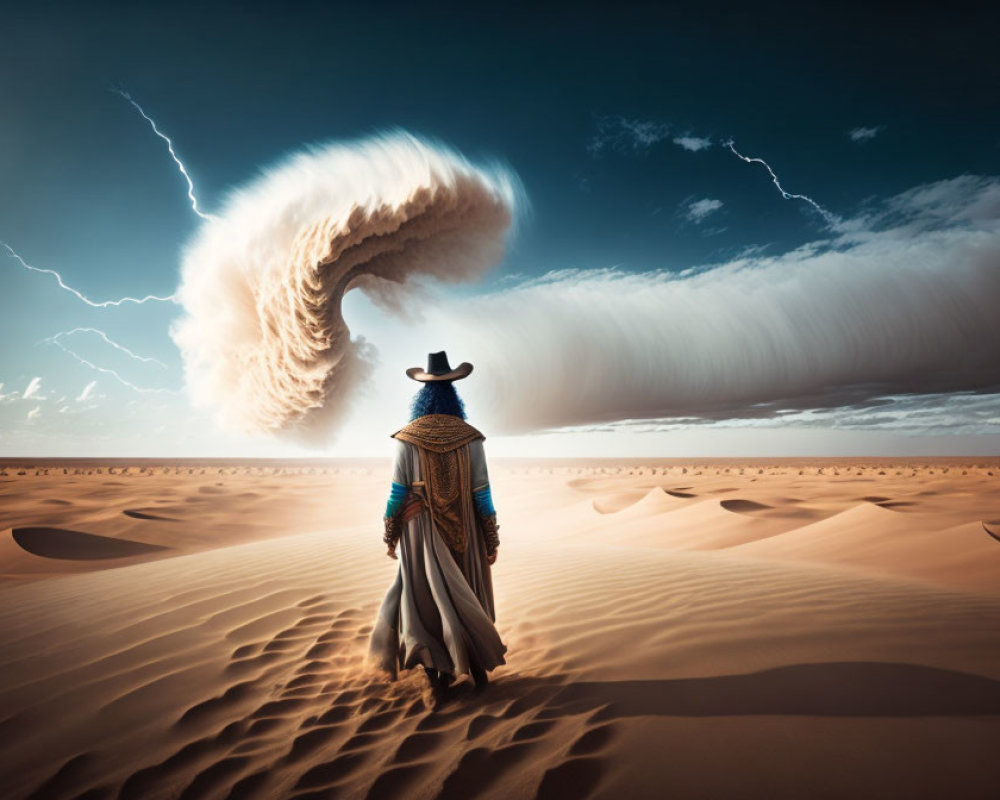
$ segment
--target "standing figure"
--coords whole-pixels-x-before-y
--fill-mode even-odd
[[[466,411],[452,383],[468,376],[474,367],[466,361],[453,370],[444,351],[429,354],[427,371],[414,367],[407,370],[407,376],[424,384],[413,400],[410,423],[392,435],[397,441],[391,491],[384,518],[387,555],[400,561],[397,575],[382,604],[370,637],[370,657],[395,680],[399,670],[423,666],[436,694],[440,696],[456,677],[468,673],[479,687],[487,684],[487,672],[504,663],[506,648],[496,630],[491,568],[497,557],[499,540],[481,433],[464,421]]]

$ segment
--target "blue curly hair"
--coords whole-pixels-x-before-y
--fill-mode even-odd
[[[466,414],[464,404],[454,387],[451,381],[429,381],[420,389],[414,397],[411,404],[411,421],[429,414],[446,414],[466,419]]]

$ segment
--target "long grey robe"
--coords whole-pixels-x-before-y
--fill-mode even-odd
[[[464,516],[470,523],[466,538],[468,543],[464,554],[453,551],[438,533],[426,507],[402,526],[397,552],[399,567],[396,577],[382,603],[370,638],[369,655],[377,664],[395,678],[399,669],[409,669],[421,665],[457,676],[470,672],[470,665],[477,664],[488,671],[503,663],[506,650],[494,626],[495,615],[491,574],[470,491],[462,501],[467,505]],[[407,487],[423,481],[418,447],[398,439],[392,481]],[[471,481],[468,485],[476,490],[489,484],[482,438],[461,446],[468,449]]]

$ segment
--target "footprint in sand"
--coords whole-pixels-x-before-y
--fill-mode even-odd
[[[303,600],[296,604],[297,607],[306,608],[314,606],[327,600],[327,596],[321,594]]]
[[[398,710],[387,710],[375,714],[364,721],[357,729],[358,733],[367,733],[385,730],[391,726],[402,716],[402,712]],[[363,703],[361,710],[363,714],[365,709]]]
[[[294,740],[284,759],[288,762],[294,762],[312,754],[326,745],[340,733],[339,727],[332,725],[314,728],[297,736]]]
[[[536,739],[542,736],[551,730],[555,724],[553,721],[535,721],[523,725],[515,731],[511,738],[513,742]]]
[[[200,772],[196,776],[185,788],[180,795],[180,800],[190,800],[211,796],[217,793],[252,762],[247,756],[231,756],[219,760]]]
[[[211,755],[217,751],[216,737],[206,737],[187,744],[168,758],[152,766],[140,769],[126,779],[118,795],[118,800],[143,800],[157,794],[164,785],[169,785],[171,775],[187,769],[192,765]]]
[[[255,656],[231,661],[224,670],[228,673],[239,673],[251,672],[259,668],[280,660],[284,657],[282,652],[269,651],[271,652],[262,652]]]
[[[443,734],[436,732],[414,732],[405,738],[400,744],[392,760],[395,764],[419,760],[437,753],[444,739]]]
[[[282,718],[274,717],[258,718],[252,722],[247,731],[247,737],[257,737],[264,736],[285,726],[286,720]]]
[[[264,645],[264,652],[283,652],[297,649],[299,645],[298,641],[288,638],[276,638]]]
[[[324,679],[320,676],[316,675],[300,675],[289,681],[286,685],[286,689],[294,689],[319,685],[323,683]]]
[[[312,768],[302,775],[293,788],[298,789],[312,789],[322,787],[342,780],[354,772],[365,761],[367,754],[351,752],[342,753],[335,758]]]
[[[480,714],[472,719],[469,724],[466,735],[466,739],[470,741],[474,739],[478,738],[494,728],[497,724],[501,722],[501,718],[488,714]]]
[[[249,715],[254,718],[279,717],[288,717],[306,705],[307,700],[299,698],[289,698],[291,699],[276,700],[265,702]]]
[[[187,709],[177,721],[176,725],[186,725],[201,721],[208,717],[237,705],[251,695],[259,683],[254,680],[237,683],[229,687],[223,694],[201,702]]]
[[[305,617],[296,623],[296,627],[306,627],[323,622],[328,622],[333,618],[333,614],[318,614]]]
[[[325,724],[330,725],[346,721],[356,713],[357,709],[356,705],[334,705],[317,719],[317,724]]]

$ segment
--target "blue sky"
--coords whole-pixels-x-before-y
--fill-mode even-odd
[[[598,10],[552,5],[541,11],[512,6],[489,13],[407,4],[171,5],[44,4],[5,9],[5,46],[0,58],[0,238],[32,265],[59,270],[66,282],[94,300],[174,292],[183,248],[202,222],[190,209],[183,178],[144,120],[112,88],[126,89],[169,135],[195,181],[198,199],[209,212],[221,207],[228,193],[302,145],[401,128],[445,143],[475,160],[498,159],[519,177],[530,206],[502,264],[464,294],[485,294],[560,270],[602,270],[641,275],[728,264],[747,255],[776,258],[821,240],[834,249],[848,247],[804,201],[783,199],[760,164],[744,164],[722,144],[731,137],[741,153],[767,159],[788,192],[806,194],[842,220],[869,220],[904,192],[969,176],[996,177],[1000,158],[1000,66],[992,54],[996,11],[812,9],[790,4],[738,8],[614,4]],[[181,357],[167,331],[180,312],[174,303],[93,309],[0,251],[0,454],[294,454],[299,446],[218,432],[208,411],[192,410],[186,398]],[[1000,414],[990,387],[1000,365],[990,351],[942,393],[916,384],[907,424],[789,408],[762,421],[742,414],[684,425],[671,408],[635,405],[658,425],[599,410],[569,419],[573,432],[539,434],[528,421],[497,446],[501,452],[656,455],[827,452],[997,452],[1000,448]],[[352,427],[323,452],[379,454],[411,390],[403,381],[379,409],[388,419]],[[369,338],[419,364],[426,351],[406,353],[407,335],[356,296],[346,308],[363,325],[379,321]],[[154,392],[137,392],[42,340],[78,327],[93,327],[153,362],[137,362],[93,333],[80,332],[60,340],[86,359]],[[964,227],[970,184],[948,184],[939,218]],[[993,235],[992,220],[976,218],[976,235]]]

